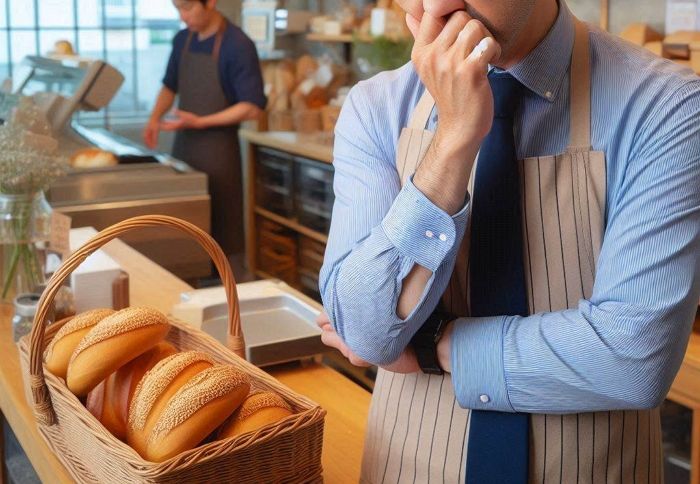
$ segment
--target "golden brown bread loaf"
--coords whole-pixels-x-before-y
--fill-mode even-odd
[[[288,416],[293,414],[292,409],[282,397],[272,392],[257,392],[249,395],[245,401],[226,424],[224,424],[221,428],[217,436],[221,439],[232,437],[237,435],[256,430],[266,425],[274,423]]]
[[[165,408],[159,413],[157,421],[148,437],[144,459],[155,462],[161,462],[195,447],[225,421],[244,401],[250,389],[249,376],[230,365],[216,365],[201,372],[187,382],[168,402]]]
[[[214,365],[214,360],[208,355],[202,352],[190,351],[175,354],[159,362],[142,378],[134,393],[128,414],[127,437],[127,443],[141,455],[145,456],[147,439],[159,416],[172,396],[176,393],[196,375]]]
[[[160,361],[167,357],[177,353],[177,349],[168,342],[160,342],[155,347],[126,364],[110,375],[88,394],[86,404],[87,409],[115,436],[121,440],[126,440],[127,430],[128,410],[136,388],[142,377]]]
[[[125,364],[149,350],[165,338],[170,328],[170,324],[165,315],[154,309],[139,307],[131,307],[119,311],[105,318],[93,327],[82,339],[73,353],[68,367],[66,380],[68,388],[79,397],[85,396],[103,380]]]
[[[115,313],[113,309],[104,308],[86,311],[75,316],[60,328],[47,348],[45,355],[46,368],[53,374],[61,378],[65,379],[70,359],[74,351],[82,339],[94,326],[105,318]]]
[[[70,158],[69,162],[72,167],[77,168],[95,168],[100,167],[113,166],[118,164],[118,159],[114,153],[96,148],[87,148],[76,151]]]

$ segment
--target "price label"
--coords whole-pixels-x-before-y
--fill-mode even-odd
[[[50,250],[54,251],[64,256],[66,256],[70,254],[69,234],[71,226],[71,217],[54,210],[51,215],[50,230]]]

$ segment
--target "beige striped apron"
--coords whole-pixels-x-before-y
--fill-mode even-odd
[[[530,314],[576,308],[580,298],[591,298],[595,269],[603,238],[606,189],[605,153],[592,151],[590,137],[590,64],[587,26],[577,21],[571,71],[571,144],[563,154],[524,159],[520,163],[521,171],[525,269]],[[467,438],[470,412],[457,404],[450,376],[402,375],[380,370],[376,380],[368,422],[361,478],[362,483],[464,483]],[[619,483],[663,483],[661,435],[659,412],[653,411],[621,411],[558,415],[531,415],[529,481],[537,483]],[[427,91],[417,105],[408,127],[402,131],[397,152],[397,168],[403,184],[415,170],[430,144],[433,134],[425,129],[435,103]],[[464,237],[450,283],[443,297],[444,307],[457,315],[468,315],[468,232]]]

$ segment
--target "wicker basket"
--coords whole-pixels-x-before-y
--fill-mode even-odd
[[[102,231],[67,259],[52,277],[40,300],[31,335],[26,336],[19,341],[22,368],[28,401],[33,404],[39,430],[50,447],[77,482],[244,482],[248,483],[297,482],[320,482],[322,442],[325,411],[313,402],[294,393],[273,378],[235,354],[244,355],[236,287],[228,261],[220,248],[209,235],[190,223],[168,216],[143,216],[129,219]],[[132,448],[109,433],[68,389],[63,380],[43,369],[43,350],[59,328],[60,322],[47,327],[43,324],[56,293],[70,273],[93,252],[111,240],[130,230],[147,227],[177,228],[197,240],[212,258],[222,278],[229,304],[229,349],[206,334],[183,323],[170,319],[173,327],[167,339],[180,350],[200,350],[208,353],[219,362],[233,365],[250,376],[252,389],[271,390],[281,395],[294,408],[295,414],[255,432],[224,440],[207,443],[161,463],[146,462]]]

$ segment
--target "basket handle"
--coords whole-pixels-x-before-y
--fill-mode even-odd
[[[90,255],[113,239],[131,230],[155,227],[164,227],[177,229],[195,239],[212,259],[222,280],[228,303],[229,332],[227,346],[240,357],[245,358],[245,345],[241,327],[238,298],[235,280],[227,258],[220,247],[210,235],[193,224],[174,217],[157,215],[146,215],[128,219],[102,230],[66,259],[51,277],[39,301],[33,324],[30,340],[30,384],[37,420],[44,425],[55,425],[56,416],[52,406],[43,371],[43,353],[46,325],[42,323],[46,321],[50,308],[58,291],[70,274]]]

